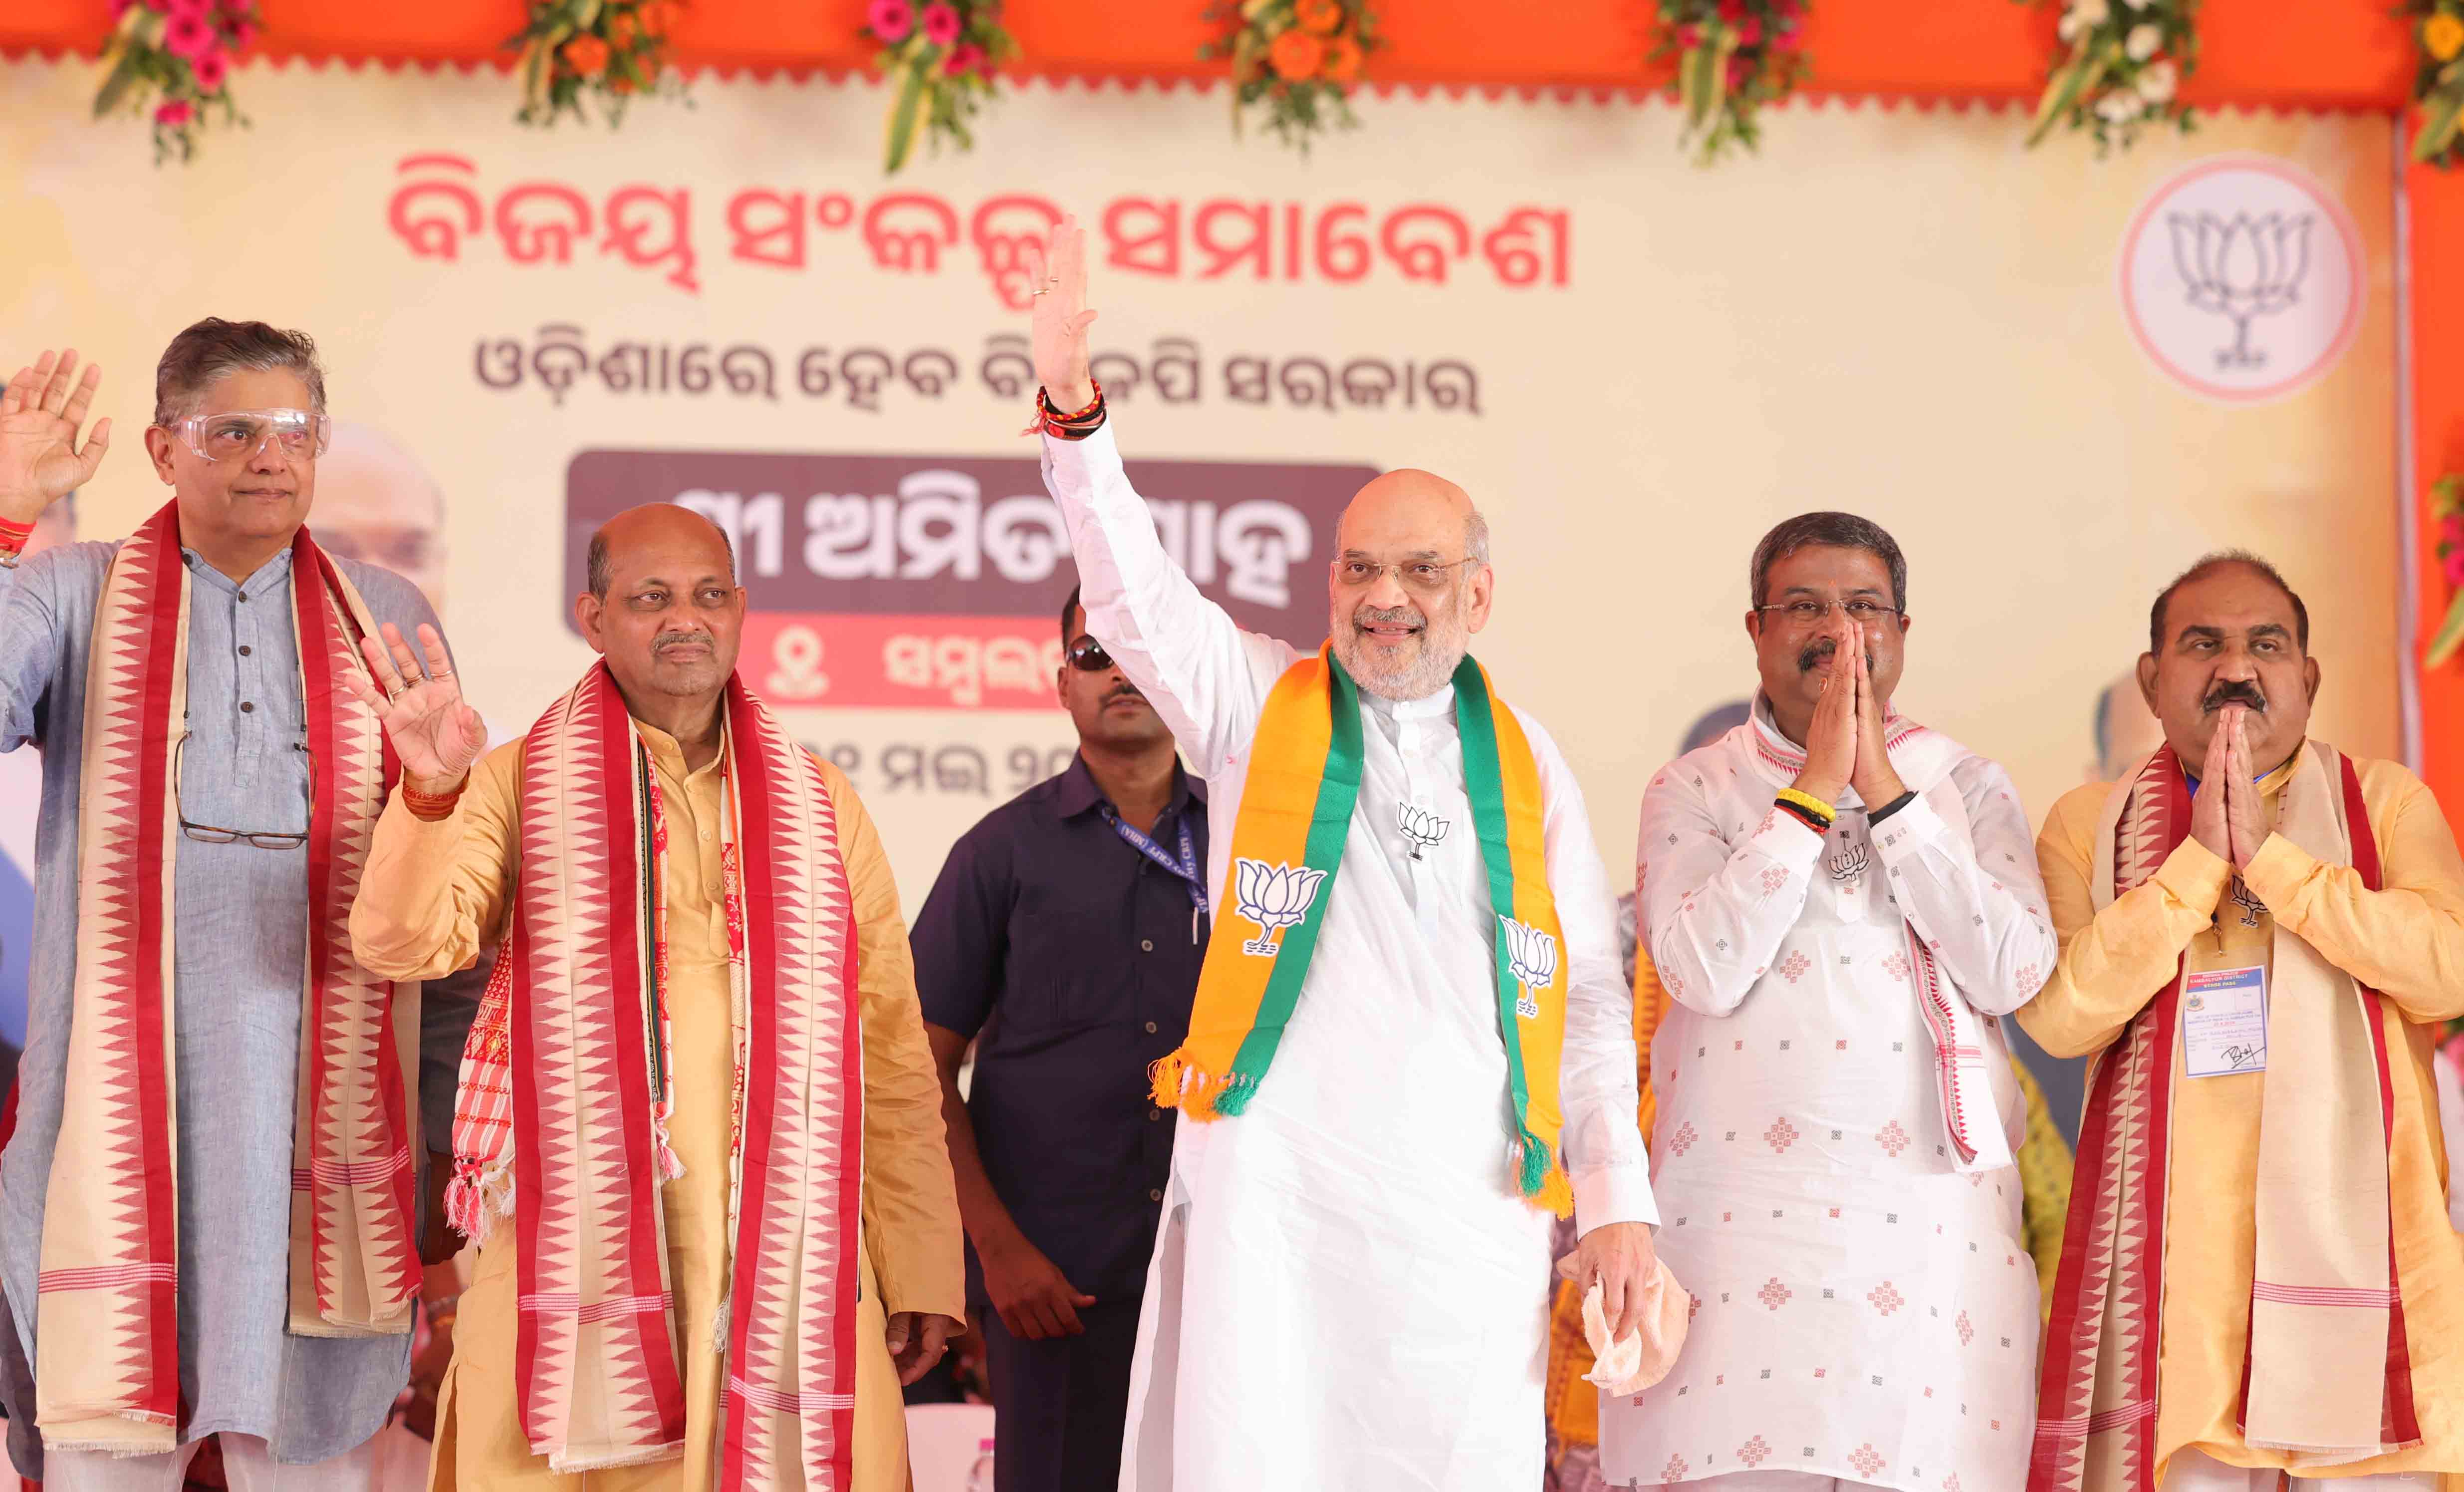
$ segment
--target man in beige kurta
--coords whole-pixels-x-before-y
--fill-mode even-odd
[[[721,890],[722,737],[689,744],[647,720],[625,692],[666,813],[667,985],[676,1107],[667,1131],[683,1173],[662,1186],[665,1241],[687,1404],[683,1459],[572,1475],[555,1474],[526,1438],[517,1390],[517,1230],[505,1224],[492,1230],[460,1311],[455,1358],[441,1393],[431,1487],[501,1492],[696,1492],[717,1485],[725,1358],[715,1349],[732,1262],[729,1199],[735,1054],[730,994],[730,943]],[[863,1492],[894,1492],[908,1484],[900,1377],[921,1374],[964,1312],[959,1226],[939,1112],[941,1096],[923,1031],[891,871],[873,823],[845,776],[824,761],[855,925],[864,1121],[853,1486]],[[423,818],[415,773],[410,802],[398,795],[381,820],[351,929],[362,957],[405,978],[463,968],[504,929],[516,885],[525,743],[516,740],[477,761],[448,813]],[[715,550],[716,532],[680,509],[642,510],[610,522],[614,594],[632,581],[622,540],[645,520],[660,533],[696,524]],[[703,624],[668,619],[651,635],[665,639]]]
[[[2410,771],[2383,759],[2351,762],[2362,819],[2347,837],[2373,846],[2376,877],[2303,845],[2285,803],[2320,745],[2305,733],[2318,665],[2307,654],[2308,615],[2270,569],[2233,556],[2196,567],[2161,599],[2141,677],[2166,728],[2166,746],[2124,778],[2189,794],[2189,832],[2142,853],[2145,879],[2119,885],[2111,862],[2129,830],[2113,785],[2083,786],[2053,807],[2037,846],[2061,954],[2054,976],[2017,1019],[2054,1055],[2098,1054],[2082,1130],[2072,1229],[2057,1292],[2032,1490],[2235,1492],[2314,1481],[2427,1491],[2437,1472],[2464,1469],[2464,1240],[2450,1224],[2430,1055],[2436,1023],[2464,1014],[2464,867],[2440,804]],[[2392,1447],[2337,1459],[2265,1440],[2245,1424],[2295,1372],[2254,1355],[2252,1331],[2267,1180],[2261,1134],[2271,1093],[2316,1138],[2335,1116],[2294,1110],[2269,1070],[2327,1054],[2288,1049],[2284,1035],[2297,997],[2287,954],[2346,974],[2376,996],[2353,1022],[2365,1073],[2375,1023],[2386,1054],[2384,1139],[2333,1157],[2337,1184],[2304,1187],[2294,1205],[2370,1234],[2401,1306],[2390,1351],[2329,1385],[2381,1395],[2380,1366],[2409,1356],[2386,1396]],[[2071,1284],[2132,1243],[2084,1226],[2108,1190],[2096,1177],[2098,1127],[2133,1122],[2101,1078],[2175,998],[2169,1081],[2139,1089],[2163,1095],[2170,1111],[2145,1194],[2161,1219],[2161,1292],[2098,1312]],[[2246,1056],[2235,1043],[2195,1039],[2228,971],[2267,974],[2266,1037]],[[2077,1425],[2065,1426],[2063,1354],[2098,1339],[2100,1315],[2111,1320],[2096,1376],[2107,1386],[2139,1380],[2153,1351],[2153,1392],[2103,1390]],[[2347,1106],[2380,1128],[2378,1096],[2362,1091]],[[2289,1292],[2259,1289],[2259,1309]],[[2334,1309],[2338,1292],[2308,1291]]]

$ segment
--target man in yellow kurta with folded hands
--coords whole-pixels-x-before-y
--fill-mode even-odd
[[[2031,1492],[2237,1492],[2326,1481],[2354,1489],[2431,1488],[2438,1473],[2464,1470],[2464,1239],[2450,1225],[2431,1060],[2435,1023],[2464,1014],[2464,866],[2436,800],[2395,762],[2351,759],[2306,733],[2321,678],[2302,602],[2265,560],[2234,552],[2203,559],[2156,600],[2139,678],[2166,741],[2119,783],[2075,790],[2052,810],[2037,847],[2062,951],[2057,973],[2018,1019],[2054,1054],[2095,1053],[2039,1396]]]
[[[379,822],[350,926],[360,959],[397,977],[426,977],[463,966],[502,928],[505,939],[462,1065],[449,1215],[482,1249],[439,1405],[431,1488],[496,1492],[902,1492],[908,1483],[899,1382],[927,1369],[964,1312],[959,1225],[933,1068],[890,868],[869,815],[843,775],[806,751],[734,672],[746,602],[722,534],[687,509],[656,503],[617,516],[593,538],[576,622],[603,659],[520,739],[478,760],[483,733],[432,630],[422,628],[426,669],[394,628],[367,647],[377,684],[360,683],[404,762],[403,786]]]

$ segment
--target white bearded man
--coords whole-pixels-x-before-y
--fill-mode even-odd
[[[2065,1245],[2055,1290],[2029,1492],[2265,1492],[2283,1483],[2428,1492],[2439,1473],[2464,1472],[2464,1243],[2450,1221],[2431,1053],[2438,1024],[2464,1015],[2464,872],[2447,819],[2428,787],[2397,762],[2351,758],[2307,733],[2321,679],[2306,605],[2264,560],[2234,551],[2206,557],[2157,597],[2136,679],[2164,740],[2115,782],[2074,790],[2048,816],[2037,848],[2063,950],[2055,975],[2018,1018],[2050,1053],[2093,1055]]]
[[[1465,648],[1492,604],[1485,528],[1462,490],[1423,472],[1393,472],[1363,488],[1343,515],[1330,578],[1331,644],[1315,655],[1240,630],[1165,555],[1147,506],[1128,481],[1087,366],[1083,233],[1070,222],[1052,233],[1033,318],[1046,482],[1068,523],[1089,629],[1163,717],[1210,790],[1209,885],[1218,912],[1185,1045],[1155,1067],[1155,1101],[1183,1110],[1133,1368],[1120,1485],[1127,1492],[1256,1492],[1263,1488],[1491,1492],[1539,1484],[1551,1211],[1573,1208],[1582,1235],[1569,1270],[1601,1288],[1610,1330],[1626,1337],[1664,1300],[1648,1225],[1655,1221],[1638,1127],[1631,1002],[1618,963],[1613,906],[1572,772],[1534,721],[1498,701]]]
[[[2026,1114],[1996,1019],[2032,996],[2053,966],[2056,945],[2021,805],[2003,768],[1890,709],[1906,651],[1906,562],[1887,532],[1854,515],[1815,512],[1781,522],[1753,551],[1748,626],[1763,683],[1749,720],[1662,770],[1645,790],[1638,855],[1641,932],[1672,1005],[1652,1042],[1655,1176],[1664,1256],[1698,1302],[1685,1348],[1669,1376],[1640,1395],[1603,1406],[1602,1462],[1614,1482],[1701,1484],[1705,1492],[1816,1492],[1854,1487],[2013,1492],[2024,1476],[2033,1414],[2039,1284],[2022,1232],[2022,1185],[2013,1159]]]

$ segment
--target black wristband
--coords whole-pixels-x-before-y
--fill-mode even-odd
[[[1872,810],[1868,815],[1869,824],[1879,824],[1912,801],[1917,796],[1913,790],[1903,790],[1902,794],[1880,808]]]

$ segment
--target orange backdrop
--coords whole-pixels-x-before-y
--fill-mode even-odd
[[[1987,0],[1811,0],[1806,33],[1815,89],[1835,96],[1925,103],[2034,98],[2055,48],[2053,6]],[[1373,60],[1375,78],[1409,85],[1649,87],[1662,80],[1644,68],[1653,11],[1650,0],[1558,0],[1545,8],[1505,0],[1383,0],[1377,7],[1386,46]],[[2410,31],[2384,0],[2206,0],[2199,14],[2203,55],[2184,96],[2202,106],[2397,111],[2406,108],[2414,52]],[[2421,487],[2464,458],[2464,340],[2439,334],[2464,325],[2464,179],[2416,166],[2409,178],[2414,406],[2412,440]],[[424,0],[408,5],[349,0],[262,0],[268,56],[501,64],[526,10],[520,0]],[[1218,68],[1198,59],[1209,0],[1010,0],[1005,12],[1031,72],[1134,79],[1208,78]],[[698,0],[676,29],[679,55],[689,66],[811,71],[864,67],[870,52],[857,37],[864,0]],[[2464,664],[2421,678],[2425,775],[2464,829]],[[0,19],[0,51],[94,52],[110,25],[105,0],[9,0]],[[2431,552],[2435,534],[2418,492],[2419,635],[2426,640],[2445,610],[2448,590]],[[2047,148],[2085,148],[2073,140]]]

